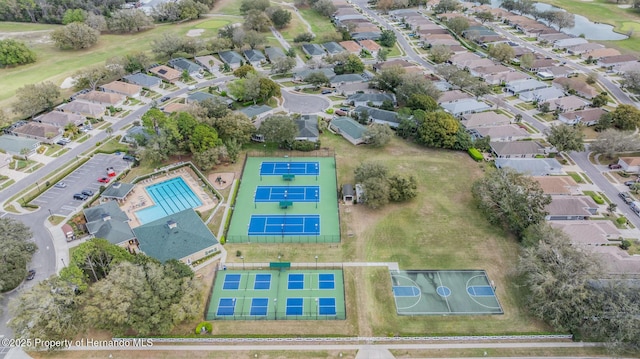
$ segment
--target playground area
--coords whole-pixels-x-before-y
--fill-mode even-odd
[[[334,243],[340,241],[340,230],[339,226],[335,161],[334,157],[278,158],[247,157],[234,210],[226,239],[229,243]]]
[[[491,314],[504,314],[501,306],[495,294],[495,289],[484,271],[478,270],[446,270],[440,271],[427,270],[423,271],[391,271],[392,288],[398,315],[468,315]]]

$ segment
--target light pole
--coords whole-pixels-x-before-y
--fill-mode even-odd
[[[318,223],[315,224],[316,236],[316,243],[318,243],[319,229]]]
[[[64,259],[65,258],[61,258],[61,260],[64,268],[65,267],[66,269],[66,265]]]
[[[257,191],[254,191],[254,209],[257,209]]]
[[[315,165],[315,171],[316,169],[315,173],[316,181],[318,180],[318,172],[319,174],[318,168],[318,164]]]
[[[243,270],[245,270],[245,267],[244,256],[241,256],[240,259],[242,260],[243,266]]]
[[[274,298],[274,320],[277,320],[277,298]]]
[[[315,298],[315,317],[317,321],[318,315],[318,298]]]
[[[315,259],[315,267],[317,271],[318,268],[318,257],[316,254]]]
[[[50,216],[50,217],[54,217],[53,216],[51,209],[48,209]]]
[[[316,189],[315,193],[316,205],[316,210],[318,207],[318,198],[319,200],[318,196],[318,192]]]
[[[281,231],[282,241],[284,241],[284,224],[285,223],[281,224]]]
[[[36,180],[35,184],[36,183],[38,190],[39,193],[40,191],[40,189],[39,184]]]

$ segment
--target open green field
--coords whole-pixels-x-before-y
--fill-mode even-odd
[[[296,13],[292,13],[291,21],[286,28],[279,30],[283,37],[285,39],[290,42],[298,35],[307,32],[308,30],[306,26],[300,19]]]
[[[314,10],[309,8],[304,9],[300,9],[299,11],[305,19],[311,25],[313,32],[316,36],[316,41],[321,41],[324,34],[335,33],[337,32],[334,26],[328,18],[321,15]]]

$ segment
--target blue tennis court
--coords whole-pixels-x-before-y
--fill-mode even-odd
[[[255,316],[266,316],[268,311],[268,305],[269,301],[268,298],[252,298],[250,313],[250,315]]]
[[[317,202],[320,195],[320,186],[258,186],[255,193],[254,202],[278,202],[282,201],[303,202]]]
[[[286,174],[303,175],[319,175],[319,162],[262,162],[260,166],[260,175],[282,175]]]
[[[320,223],[320,215],[252,215],[250,221],[248,231],[248,236],[255,235],[319,235]]]
[[[336,299],[334,298],[319,298],[318,301],[318,314],[321,315],[336,315]]]
[[[223,290],[235,290],[239,289],[240,284],[241,276],[240,274],[225,274],[225,276],[223,286]]]
[[[220,298],[218,305],[217,314],[219,316],[233,316],[235,311],[236,298]]]
[[[491,297],[495,296],[495,294],[492,287],[490,286],[469,286],[467,289],[468,294],[472,296],[479,297]]]
[[[395,286],[392,288],[394,296],[399,297],[416,297],[420,295],[420,289],[414,286]]]
[[[330,290],[335,289],[335,279],[334,274],[330,273],[321,273],[319,275],[318,288],[321,289],[327,290],[332,289]]]
[[[271,286],[271,274],[256,274],[255,279],[254,286],[254,290],[269,290]]]
[[[297,273],[299,274],[288,274],[288,276],[287,289],[292,290],[290,289],[295,289],[299,290],[304,288],[304,274]]]
[[[297,315],[299,315],[298,316],[303,314],[303,305],[304,303],[303,298],[287,298],[286,303],[286,315],[290,316]]]

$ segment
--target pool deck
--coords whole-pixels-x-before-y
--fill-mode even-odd
[[[160,174],[136,183],[132,191],[122,203],[120,208],[125,211],[130,219],[129,225],[132,229],[141,225],[141,224],[135,212],[155,205],[155,203],[146,192],[145,187],[178,177],[182,177],[183,179],[200,200],[202,205],[193,209],[202,212],[212,209],[217,205],[217,199],[204,191],[202,182],[190,168],[182,168],[174,171],[171,171],[166,174]]]

